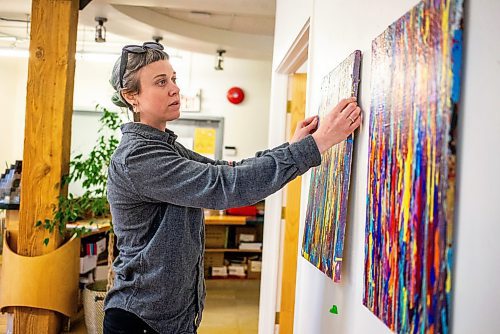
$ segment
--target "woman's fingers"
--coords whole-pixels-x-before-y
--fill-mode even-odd
[[[318,121],[318,117],[316,116],[314,116],[309,118],[305,120],[304,119],[304,124],[308,124],[305,126],[309,133],[312,129],[313,131],[317,126]]]
[[[312,116],[297,122],[297,125],[294,133],[289,143],[293,143],[299,141],[304,138],[308,135],[313,133],[315,132],[318,125],[318,117],[316,116]]]
[[[357,103],[355,102],[351,102],[342,110],[342,114],[344,118],[348,119],[350,115],[354,112],[357,107]]]
[[[297,123],[296,129],[300,129],[305,127],[309,125],[316,117],[317,116],[311,116],[307,118],[299,121]]]
[[[354,122],[352,122],[349,128],[352,132],[358,128],[361,125],[362,121],[363,118],[361,113],[360,112]]]
[[[354,122],[361,114],[361,108],[358,106],[357,106],[350,112],[351,113],[347,115],[347,119],[348,119],[352,122]]]
[[[307,118],[302,121],[303,125],[306,126],[310,124],[312,122],[318,117],[316,116],[311,116]]]
[[[344,109],[351,103],[355,103],[356,99],[355,97],[351,97],[351,98],[342,99],[337,105],[334,109],[335,111],[335,108],[337,112],[343,112]]]

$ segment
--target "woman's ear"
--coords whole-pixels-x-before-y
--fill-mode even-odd
[[[121,93],[123,98],[127,101],[126,102],[133,106],[137,105],[137,93],[133,93],[129,91],[122,91]]]

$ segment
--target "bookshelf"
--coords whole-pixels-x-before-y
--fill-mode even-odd
[[[255,243],[261,243],[262,239],[262,229],[263,217],[259,216],[211,215],[205,214],[206,245],[205,248],[205,277],[208,279],[251,279],[260,277],[260,272],[250,272],[250,260],[255,261],[259,261],[262,253],[262,249],[240,249],[240,243],[247,241]],[[221,273],[227,272],[226,276],[217,276]],[[243,235],[250,240],[245,240],[240,235]],[[240,267],[245,267],[244,271]]]
[[[111,218],[96,218],[98,219],[93,219],[81,220],[74,223],[68,223],[66,227],[70,231],[75,228],[80,228],[85,227],[91,231],[82,236],[84,238],[89,236],[103,233],[108,232],[111,228]]]
[[[98,239],[106,239],[105,244],[105,249],[101,251],[101,253],[94,254],[97,260],[91,260],[92,255],[86,254],[82,258],[82,253],[80,259],[80,283],[92,283],[93,280],[99,280],[104,278],[102,277],[96,277],[97,267],[102,266],[107,266],[108,262],[107,256],[108,246],[107,234],[111,228],[111,218],[108,217],[104,218],[81,220],[74,223],[67,224],[67,229],[70,231],[75,228],[81,228],[83,227],[89,229],[90,231],[81,236],[82,244],[86,244],[90,241],[96,245],[95,242]],[[90,280],[83,279],[84,276],[88,278],[90,271],[92,274],[92,279]],[[87,261],[92,262],[92,265],[86,265]],[[106,252],[103,256],[102,252]]]
[[[204,250],[206,251],[204,252],[209,253],[225,252],[236,253],[262,253],[262,250],[248,250],[233,248],[209,248]]]
[[[20,206],[19,204],[7,204],[1,203],[0,206],[0,211],[1,209],[8,210],[19,210]]]
[[[239,216],[219,215],[209,215],[205,216],[205,225],[246,225],[247,223],[247,219],[252,217],[244,216]]]

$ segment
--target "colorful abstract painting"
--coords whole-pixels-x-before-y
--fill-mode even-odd
[[[364,304],[391,329],[398,333],[449,333],[451,286],[452,246],[455,178],[455,129],[460,90],[460,76],[462,60],[462,29],[463,1],[443,0],[427,0],[418,4],[373,41],[372,54],[371,111],[369,125],[369,154],[365,259]]]
[[[353,146],[353,134],[343,142],[336,145],[322,155],[322,164],[312,170],[302,250],[302,256],[336,282],[340,282],[342,264],[347,208]],[[361,51],[355,51],[323,79],[321,90],[321,101],[319,111],[320,123],[322,117],[327,113],[342,99],[357,95],[358,91],[361,56]]]

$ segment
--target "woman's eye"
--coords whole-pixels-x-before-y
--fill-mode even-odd
[[[166,85],[167,81],[164,79],[160,80],[156,83],[160,86],[162,86]]]
[[[173,76],[172,81],[174,84],[177,83],[177,79],[178,78],[174,77]]]

